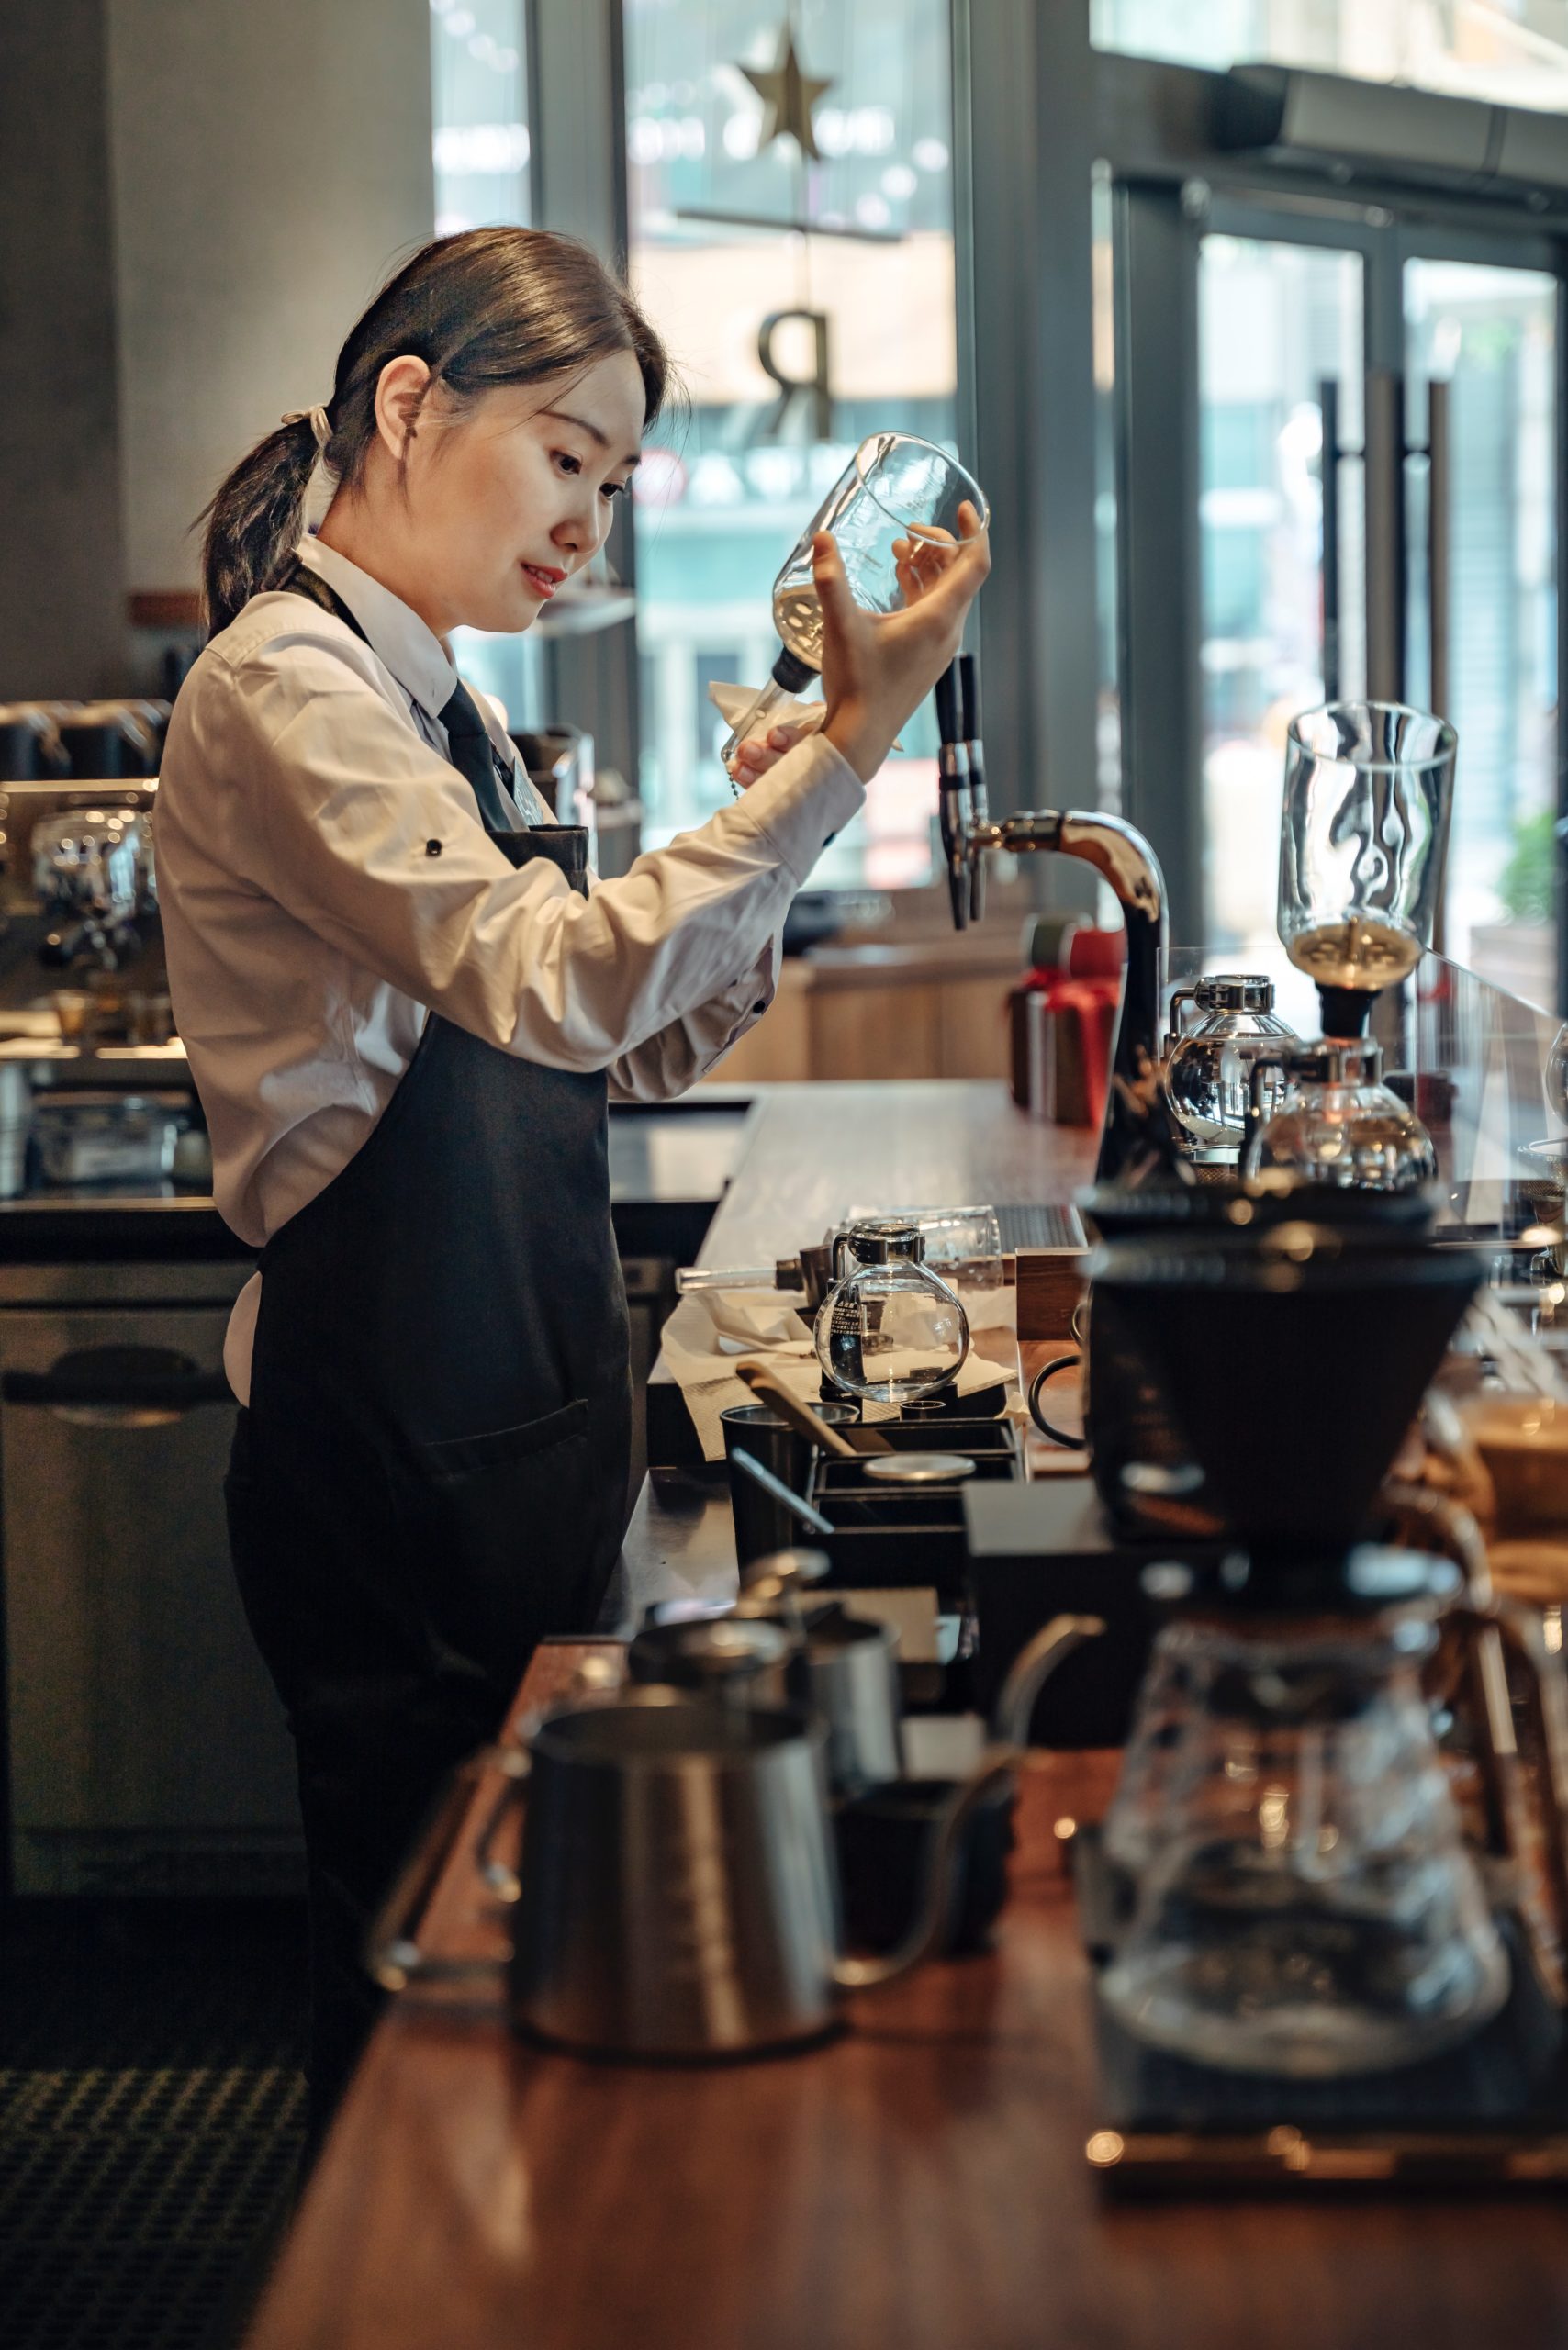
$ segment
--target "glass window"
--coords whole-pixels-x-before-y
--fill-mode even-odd
[[[436,232],[442,235],[493,223],[528,224],[531,217],[529,170],[531,145],[528,124],[523,0],[431,0],[432,140]],[[464,629],[455,633],[454,651],[465,678],[503,703],[510,727],[521,728],[539,723],[539,646],[528,636],[492,636]]]
[[[1552,897],[1557,754],[1554,408],[1556,393],[1555,280],[1522,270],[1424,260],[1407,263],[1404,286],[1413,408],[1433,376],[1448,379],[1449,707],[1460,738],[1447,881],[1447,953],[1494,983],[1545,1007],[1557,998]],[[1410,697],[1419,701],[1429,688],[1423,529],[1414,529]],[[1425,413],[1416,413],[1412,438],[1421,440]]]
[[[435,227],[439,235],[494,222],[529,223],[529,139],[522,0],[431,0]]]
[[[728,799],[717,750],[726,730],[706,697],[714,679],[762,684],[777,651],[768,606],[772,577],[815,507],[868,431],[894,428],[956,446],[956,350],[948,0],[859,0],[854,10],[817,0],[624,0],[632,278],[673,352],[690,403],[663,424],[636,481],[635,510],[644,841],[660,845]],[[931,877],[936,745],[929,710],[918,712],[869,794],[867,812],[827,850],[816,878],[825,885],[917,886]],[[803,156],[793,135],[772,136],[784,26],[789,25],[818,155]]]
[[[1242,62],[1275,62],[1550,111],[1568,111],[1568,6],[1563,0],[1379,0],[1375,6],[1345,5],[1343,0],[1092,0],[1092,38],[1098,48],[1219,70]]]
[[[1323,701],[1321,386],[1326,377],[1338,383],[1340,447],[1361,448],[1361,259],[1350,252],[1211,235],[1202,241],[1200,273],[1201,506],[1206,940],[1215,950],[1244,958],[1274,944],[1285,732],[1292,715]],[[1361,624],[1363,523],[1360,464],[1345,464],[1339,477],[1342,695],[1361,691],[1365,655]]]

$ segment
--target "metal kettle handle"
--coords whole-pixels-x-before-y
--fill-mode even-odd
[[[497,1980],[504,1974],[504,1963],[498,1959],[441,1959],[423,1950],[417,1938],[419,1924],[450,1860],[478,1783],[487,1770],[498,1767],[508,1774],[480,1833],[487,1845],[512,1796],[517,1780],[516,1759],[520,1754],[526,1773],[527,1750],[507,1747],[481,1750],[454,1772],[370,1927],[364,1947],[365,1964],[374,1979],[386,1990],[398,1993],[413,1982]]]
[[[833,1970],[834,1983],[842,1992],[876,1989],[910,1971],[935,1952],[946,1922],[959,1836],[974,1811],[986,1797],[1014,1778],[1025,1754],[1030,1717],[1042,1685],[1066,1657],[1085,1639],[1105,1630],[1103,1619],[1063,1616],[1053,1619],[1021,1652],[1011,1670],[997,1708],[997,1722],[1002,1741],[989,1747],[943,1812],[924,1872],[920,1907],[907,1934],[892,1952],[878,1959],[839,1958]]]
[[[926,1865],[918,1911],[907,1933],[894,1950],[880,1958],[838,1958],[832,1968],[833,1982],[841,1992],[876,1989],[910,1971],[935,1951],[946,1922],[959,1836],[973,1813],[986,1797],[1011,1782],[1022,1757],[1012,1748],[990,1748],[943,1811]]]
[[[1168,1013],[1170,1028],[1165,1046],[1165,1052],[1167,1058],[1174,1047],[1184,1040],[1188,1033],[1184,1026],[1183,1016],[1185,1009],[1196,1002],[1196,988],[1190,985],[1174,990],[1170,1000]]]
[[[454,1775],[372,1925],[365,1944],[365,1962],[372,1975],[386,1990],[400,1991],[412,1982],[496,1980],[506,1972],[501,1959],[440,1959],[423,1950],[417,1939],[417,1926],[449,1861],[477,1785],[487,1772],[498,1772],[501,1783],[474,1838],[473,1859],[486,1886],[503,1901],[515,1902],[521,1895],[517,1872],[493,1858],[492,1847],[504,1818],[521,1797],[532,1769],[532,1752],[525,1741],[535,1717],[520,1715],[510,1738],[477,1752]],[[574,1686],[580,1695],[605,1688],[590,1657],[579,1667]]]
[[[1271,1071],[1282,1077],[1288,1074],[1288,1063],[1281,1054],[1261,1054],[1250,1062],[1248,1102],[1240,1158],[1244,1167],[1248,1156],[1264,1124],[1263,1098],[1265,1075]]]
[[[521,1745],[510,1745],[498,1749],[494,1759],[504,1777],[474,1841],[473,1855],[475,1864],[487,1887],[502,1901],[510,1904],[520,1900],[522,1886],[515,1869],[494,1858],[493,1846],[502,1822],[512,1808],[526,1800],[526,1784],[532,1765],[529,1749]]]
[[[1066,1352],[1049,1360],[1036,1372],[1027,1391],[1027,1408],[1036,1427],[1057,1444],[1070,1450],[1088,1451],[1090,1439],[1083,1434],[1075,1435],[1059,1429],[1046,1418],[1039,1401],[1042,1391],[1050,1379],[1058,1373],[1071,1369],[1082,1369],[1083,1360],[1082,1352]]]
[[[1527,1915],[1524,1921],[1537,1960],[1558,2007],[1568,2006],[1568,1681],[1561,1657],[1547,1649],[1540,1622],[1528,1607],[1495,1595],[1483,1602],[1468,1601],[1449,1610],[1450,1618],[1462,1626],[1475,1643],[1484,1692],[1486,1646],[1498,1638],[1526,1666],[1533,1714],[1544,1762],[1544,1818],[1540,1838],[1557,1950],[1544,1949]],[[1511,1857],[1523,1876],[1529,1865],[1533,1840],[1520,1817],[1519,1760],[1513,1736],[1512,1718],[1505,1689],[1502,1703],[1485,1703],[1488,1746],[1502,1784],[1499,1789]]]

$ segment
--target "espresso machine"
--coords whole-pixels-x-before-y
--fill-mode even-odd
[[[13,1197],[31,1184],[163,1183],[183,1173],[196,1181],[208,1168],[205,1138],[183,1049],[174,1035],[158,909],[152,830],[156,777],[129,774],[95,779],[37,774],[0,782],[0,1196]]]

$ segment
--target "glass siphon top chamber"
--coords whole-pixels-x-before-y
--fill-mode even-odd
[[[1411,974],[1430,938],[1450,810],[1457,740],[1454,729],[1441,718],[1394,702],[1331,704],[1294,718],[1289,727],[1282,828],[1278,929],[1291,960],[1319,986],[1327,1034],[1361,1035],[1373,995]]]
[[[989,508],[983,492],[957,459],[934,443],[913,435],[885,431],[867,437],[812,518],[777,575],[772,593],[773,621],[782,647],[768,684],[739,722],[721,750],[726,765],[744,740],[764,729],[768,714],[786,696],[801,693],[821,671],[823,618],[815,585],[812,541],[817,532],[829,532],[835,539],[851,594],[864,610],[883,614],[900,609],[904,600],[897,547],[906,540],[955,541],[960,537],[959,507],[972,505],[982,529],[989,525]]]
[[[814,1342],[823,1371],[841,1389],[864,1400],[902,1404],[936,1393],[955,1381],[969,1351],[969,1323],[958,1293],[924,1262],[924,1237],[914,1225],[890,1220],[857,1224],[838,1237],[834,1249],[834,1281],[815,1317]]]

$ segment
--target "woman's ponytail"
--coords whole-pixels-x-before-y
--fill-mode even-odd
[[[569,379],[612,352],[634,356],[644,386],[644,424],[652,424],[669,387],[670,365],[662,344],[628,290],[583,243],[559,234],[501,225],[461,232],[426,244],[386,284],[354,327],[339,354],[329,408],[311,412],[321,420],[322,456],[344,491],[355,491],[376,433],[375,399],[380,375],[390,360],[406,353],[424,360],[446,404],[460,411],[497,387]],[[280,427],[257,444],[225,480],[205,513],[204,593],[208,633],[226,628],[251,597],[276,584],[302,533],[306,494],[318,454],[317,429],[308,414]]]
[[[274,583],[298,543],[307,488],[319,453],[310,418],[307,414],[279,427],[256,444],[224,480],[204,513],[203,591],[207,632],[209,636],[228,626],[250,599]]]

